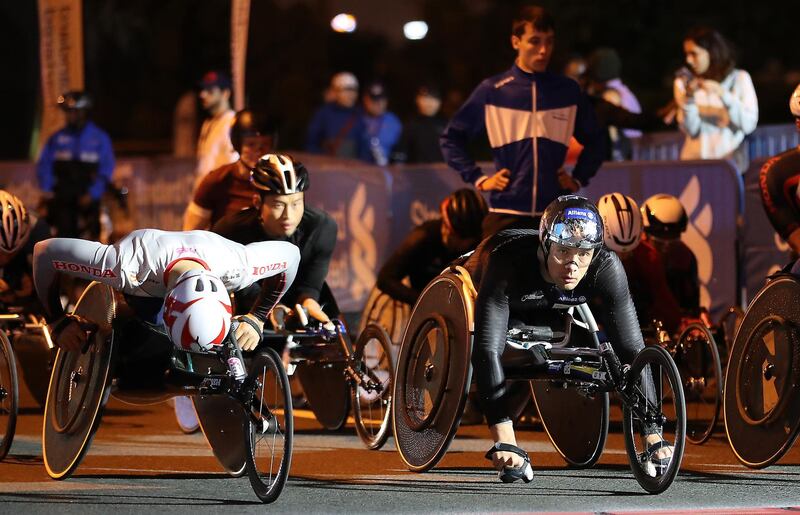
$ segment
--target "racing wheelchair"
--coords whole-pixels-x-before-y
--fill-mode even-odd
[[[587,305],[583,304],[564,310],[563,329],[544,326],[516,326],[508,329],[506,349],[502,359],[506,377],[511,380],[529,381],[533,397],[543,425],[553,445],[569,465],[581,468],[595,465],[604,447],[609,426],[609,392],[616,392],[622,402],[624,439],[631,468],[637,481],[649,493],[659,493],[668,488],[678,473],[683,454],[686,425],[684,400],[679,373],[668,352],[659,347],[645,347],[628,367],[622,365],[610,345],[599,341],[597,325]],[[453,266],[441,274],[428,285],[414,307],[401,346],[395,379],[393,425],[398,451],[410,471],[423,472],[435,466],[444,455],[457,430],[471,382],[471,349],[474,329],[473,305],[477,295],[468,272],[460,266]],[[654,471],[647,466],[648,454],[640,437],[642,427],[654,424],[662,427],[662,441],[675,442],[672,458],[663,469]],[[590,343],[585,347],[572,347],[573,329],[585,331]],[[653,385],[655,392],[646,392],[647,385]],[[652,374],[653,381],[646,381],[646,374]]]
[[[761,468],[774,464],[791,448],[800,430],[800,305],[800,280],[793,274],[781,272],[770,277],[767,283],[753,298],[735,335],[726,373],[723,400],[723,408],[727,437],[736,456],[746,467]]]
[[[8,308],[6,314],[0,315],[0,461],[6,457],[12,444],[15,432],[19,405],[19,387],[17,366],[18,362],[26,384],[34,399],[40,407],[44,407],[47,392],[50,369],[55,351],[45,321],[33,315],[24,315],[22,309]]]
[[[328,331],[318,322],[307,318],[302,310],[296,311],[300,321],[294,329],[281,328],[264,331],[263,340],[270,347],[279,349],[286,348],[289,354],[289,373],[298,377],[311,410],[323,428],[335,431],[340,429],[346,424],[351,405],[356,432],[368,449],[380,449],[388,440],[393,387],[393,365],[391,340],[385,329],[376,323],[367,324],[353,344],[343,322],[339,319],[340,313],[329,287],[325,284],[322,289],[320,303],[334,324],[334,331]]]
[[[178,395],[193,395],[202,429],[214,454],[225,469],[233,476],[247,474],[254,491],[261,501],[268,503],[277,500],[287,480],[291,460],[293,437],[292,403],[288,380],[279,356],[271,348],[256,352],[244,359],[231,329],[220,353],[197,353],[177,349],[159,329],[137,319],[124,297],[108,286],[94,282],[86,288],[71,314],[86,334],[86,344],[80,352],[58,351],[53,366],[46,403],[42,437],[44,462],[48,474],[55,479],[66,479],[73,473],[88,450],[110,394],[129,404],[151,404]]]

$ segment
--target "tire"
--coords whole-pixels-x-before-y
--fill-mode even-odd
[[[661,493],[669,487],[677,475],[683,457],[686,428],[685,405],[679,372],[669,353],[661,347],[646,347],[635,356],[627,375],[626,393],[631,401],[623,401],[623,429],[627,453],[631,468],[637,481],[643,489],[650,493]],[[643,421],[632,404],[647,405],[647,414],[665,417],[662,427],[662,439],[674,445],[672,458],[664,471],[653,476],[646,471],[643,456],[645,449],[641,432]],[[648,373],[648,368],[654,379],[656,406],[647,401],[646,393],[647,386],[643,386],[641,379],[643,373]]]
[[[391,340],[387,332],[380,326],[371,322],[364,329],[355,344],[354,355],[357,366],[363,366],[364,378],[381,386],[381,391],[367,391],[355,383],[351,385],[351,400],[356,431],[366,447],[372,450],[380,449],[388,439],[392,405],[394,365],[392,358]]]
[[[14,353],[5,332],[0,331],[0,377],[0,461],[6,457],[13,441],[18,411],[18,397],[19,393],[16,363]]]
[[[288,478],[291,462],[293,443],[293,418],[291,394],[288,379],[280,358],[274,350],[267,348],[258,353],[250,360],[248,368],[248,380],[255,381],[255,390],[248,411],[252,422],[246,428],[243,436],[249,443],[250,450],[247,454],[246,468],[253,490],[263,503],[271,503],[277,500]]]
[[[722,395],[723,374],[717,344],[710,331],[702,323],[692,323],[679,336],[676,352],[674,358],[681,377],[686,405],[687,426],[686,439],[693,444],[703,444],[711,437],[718,420]]]

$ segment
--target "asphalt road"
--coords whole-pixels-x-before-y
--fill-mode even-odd
[[[351,425],[336,434],[321,429],[309,411],[297,411],[294,454],[289,482],[277,502],[266,507],[258,502],[246,478],[229,478],[218,465],[201,434],[186,436],[179,431],[169,405],[129,406],[112,399],[90,451],[72,477],[62,482],[49,479],[42,464],[40,440],[42,415],[26,394],[22,397],[23,408],[10,456],[0,466],[0,513],[29,514],[35,513],[94,514],[143,513],[264,513],[386,513],[554,511],[587,512],[621,512],[661,510],[764,513],[767,507],[783,508],[800,507],[800,444],[776,465],[757,472],[739,465],[722,432],[702,446],[688,445],[681,474],[669,490],[658,496],[644,494],[629,470],[621,434],[612,432],[599,463],[590,470],[568,469],[538,426],[526,427],[519,432],[520,445],[530,451],[536,469],[532,484],[501,484],[482,455],[491,444],[485,426],[463,426],[448,453],[436,469],[424,474],[410,473],[404,466],[391,440],[381,452],[364,450]]]

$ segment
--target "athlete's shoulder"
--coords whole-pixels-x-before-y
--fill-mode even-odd
[[[324,210],[315,207],[307,206],[304,211],[303,218],[301,223],[312,230],[333,231],[337,230],[338,226],[334,218]]]

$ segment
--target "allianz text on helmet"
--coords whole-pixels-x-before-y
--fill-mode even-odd
[[[564,246],[585,249],[595,249],[603,245],[603,226],[601,218],[596,206],[589,200],[583,197],[575,195],[566,195],[560,197],[547,206],[540,221],[540,238],[547,253],[552,243],[557,243]]]

